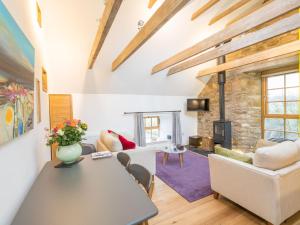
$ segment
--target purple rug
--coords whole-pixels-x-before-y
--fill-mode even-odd
[[[156,168],[157,166],[156,176],[160,178],[164,182],[178,193],[183,197],[190,202],[195,201],[212,194],[210,183],[209,167],[208,162],[208,158],[199,154],[190,151],[184,152],[184,164],[182,168],[180,168],[179,159],[177,154],[170,154],[168,160],[165,165],[165,167],[162,163],[163,159],[163,152],[157,153],[156,158]]]

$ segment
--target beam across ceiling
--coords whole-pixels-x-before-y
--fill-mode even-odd
[[[209,0],[208,2],[192,14],[191,20],[195,20],[197,18],[203,13],[213,6],[221,0]]]
[[[223,11],[223,12],[220,13],[215,16],[210,20],[209,25],[211,25],[217,22],[226,16],[243,6],[251,1],[252,0],[241,0],[239,1]]]
[[[262,7],[263,7],[264,3],[264,0],[259,0],[259,1],[247,10],[244,12],[240,14],[231,20],[226,24],[226,28],[227,27],[232,24],[236,22],[246,16],[252,13]],[[266,2],[265,4],[267,4]]]
[[[171,18],[191,0],[165,0],[163,3],[142,28],[112,63],[112,71],[114,71],[123,63],[137,50],[153,35]]]
[[[148,7],[149,9],[153,7],[153,6],[156,2],[158,0],[149,0]]]
[[[181,63],[173,67],[168,71],[168,75],[171,75],[206,62],[239,50],[244,48],[258,43],[288,32],[300,28],[300,14],[297,13],[287,18],[281,20],[269,26],[255,32],[249,33],[239,38],[233,40],[227,43],[193,58],[187,61]]]
[[[213,47],[225,41],[244,33],[257,26],[273,19],[283,14],[292,10],[300,7],[300,0],[284,0],[286,1],[279,0],[275,0],[249,15],[243,18],[235,23],[207,38],[184,50],[180,52],[158,64],[152,69],[152,74],[156,73],[173,65],[185,60]]]
[[[123,0],[107,0],[105,4],[105,8],[101,20],[100,18],[100,23],[98,29],[93,45],[92,50],[90,54],[88,65],[88,69],[92,69],[95,61],[102,47],[108,33],[111,27],[119,9]]]
[[[277,57],[287,55],[293,53],[297,54],[300,49],[300,40],[299,40],[286,44],[273,48],[263,51],[238,59],[206,69],[199,72],[197,78],[209,75],[223,71],[232,69],[240,67],[254,63],[259,62]]]

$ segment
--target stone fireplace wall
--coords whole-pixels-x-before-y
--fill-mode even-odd
[[[226,119],[232,121],[232,138],[233,148],[237,148],[243,150],[248,150],[255,145],[257,140],[261,137],[261,77],[259,73],[255,73],[247,74],[243,73],[241,74],[233,74],[229,76],[227,74],[227,80],[225,86],[225,115]],[[202,136],[213,137],[213,121],[219,120],[219,98],[217,77],[215,74],[208,82],[200,94],[199,98],[210,98],[210,112],[198,112],[198,135]]]

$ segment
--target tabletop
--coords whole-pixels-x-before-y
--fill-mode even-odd
[[[54,168],[54,162],[48,162],[43,168],[21,206],[11,225],[135,225],[156,215],[158,211],[156,207],[141,188],[122,166],[114,157],[96,160],[92,160],[89,154],[84,160],[70,168]]]

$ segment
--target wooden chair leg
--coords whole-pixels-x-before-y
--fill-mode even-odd
[[[213,195],[214,199],[218,199],[220,195],[218,194],[220,193],[214,192],[213,191]]]

